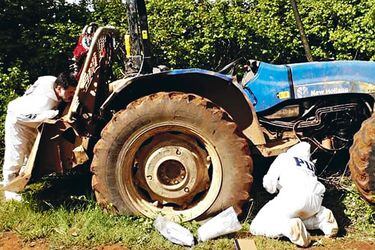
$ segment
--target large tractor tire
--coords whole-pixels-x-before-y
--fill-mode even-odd
[[[354,141],[352,146],[350,149],[350,158],[349,165],[352,179],[355,183],[357,188],[365,200],[373,204],[375,203],[375,112],[372,116],[362,123],[360,130],[354,135]]]
[[[153,218],[158,214],[162,214],[174,220],[188,221],[194,219],[201,220],[214,215],[228,207],[233,206],[236,212],[240,214],[242,205],[249,197],[249,193],[252,182],[252,160],[249,154],[247,141],[242,137],[235,124],[226,112],[208,100],[192,94],[186,94],[175,92],[168,93],[160,92],[139,99],[129,104],[127,108],[117,113],[102,131],[101,138],[96,145],[94,151],[94,158],[92,163],[93,185],[97,200],[100,204],[114,208],[119,214],[129,214],[142,215]]]

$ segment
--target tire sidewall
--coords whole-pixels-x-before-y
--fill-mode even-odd
[[[250,163],[244,163],[235,164],[241,166],[233,166],[233,164],[243,157],[248,155],[248,150],[244,145],[244,140],[237,135],[235,124],[231,122],[223,121],[223,112],[216,109],[208,109],[203,105],[198,105],[185,99],[171,98],[165,94],[162,99],[154,100],[145,100],[134,108],[131,107],[123,111],[110,122],[108,130],[113,131],[109,134],[103,132],[102,136],[105,138],[107,147],[105,151],[102,155],[106,159],[100,159],[101,165],[105,167],[105,171],[97,176],[109,191],[110,201],[117,209],[121,213],[139,214],[139,212],[130,200],[126,199],[119,191],[122,185],[116,176],[121,170],[123,160],[129,153],[126,146],[130,144],[133,137],[142,130],[145,130],[158,124],[166,124],[176,122],[184,125],[198,134],[203,135],[205,140],[215,147],[215,150],[220,160],[222,175],[220,190],[215,202],[204,214],[205,217],[213,213],[217,213],[218,208],[224,209],[229,206],[239,192],[249,189],[251,182],[247,176],[243,176],[249,173],[251,168]],[[237,183],[233,180],[241,180],[242,177],[243,183]]]

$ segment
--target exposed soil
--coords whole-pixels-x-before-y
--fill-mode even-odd
[[[5,232],[6,233],[2,233],[0,239],[0,249],[8,250],[15,249],[19,249],[21,248],[21,244],[17,236],[13,233]]]
[[[48,249],[48,244],[45,240],[41,239],[36,241],[27,242],[23,242],[15,233],[11,232],[5,232],[0,234],[0,249],[3,250],[14,250],[18,249],[29,250],[33,249],[34,250],[39,250]]]
[[[328,244],[324,244],[320,246],[316,246],[316,247],[313,246],[306,249],[323,250],[328,250],[326,249],[333,250],[374,250],[375,248],[375,243],[373,242],[368,242],[355,240],[349,241],[350,240],[346,241],[342,241],[330,242]]]
[[[5,233],[0,233],[0,250],[16,250],[20,249],[25,250],[39,250],[50,249],[50,245],[45,240],[41,239],[40,239],[36,241],[27,242],[23,242],[17,234],[12,232],[3,232]],[[129,248],[127,248],[118,244],[113,245],[100,246],[94,249],[98,250],[125,250]],[[77,248],[72,248],[75,249],[83,249],[80,247],[75,247]]]
[[[375,242],[370,242],[355,240],[350,241],[348,240],[335,240],[318,237],[313,237],[313,245],[305,249],[324,250],[375,250]],[[17,234],[12,232],[5,232],[0,234],[0,250],[15,250],[19,249],[26,250],[40,250],[49,249],[49,243],[42,239],[36,241],[28,242],[23,242]],[[101,246],[94,248],[97,250],[124,250],[129,249],[123,246],[118,244],[110,245]],[[83,249],[78,247],[75,249]]]
[[[106,246],[102,246],[95,248],[98,250],[121,250],[128,249],[128,248],[118,245],[110,245]]]

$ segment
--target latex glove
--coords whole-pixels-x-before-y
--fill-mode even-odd
[[[274,194],[277,190],[278,183],[278,179],[273,178],[272,176],[266,175],[265,175],[263,179],[263,186],[269,193]]]
[[[266,175],[264,176],[263,181],[263,186],[267,191],[268,192],[272,194],[276,193],[277,190],[280,190],[281,186],[279,182],[280,175],[284,168],[285,164],[288,164],[288,160],[287,162],[288,157],[284,154],[280,154],[274,161],[271,165]]]

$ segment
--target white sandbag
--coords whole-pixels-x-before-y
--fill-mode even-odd
[[[214,217],[208,221],[198,228],[198,241],[204,241],[218,237],[227,234],[235,232],[241,229],[242,227],[232,206]]]
[[[155,220],[153,224],[156,229],[166,238],[172,242],[176,244],[188,246],[190,246],[194,245],[194,238],[192,234],[189,230],[174,222],[170,221],[166,218],[161,216],[158,216]]]

